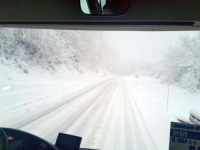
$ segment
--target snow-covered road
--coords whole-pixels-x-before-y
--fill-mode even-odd
[[[200,105],[199,101],[200,97],[200,93],[191,93],[174,85],[170,85],[169,102],[167,111],[166,108],[169,85],[162,83],[158,80],[150,77],[140,76],[138,79],[133,76],[113,77],[101,78],[94,80],[72,80],[63,84],[35,85],[9,85],[1,87],[0,96],[0,126],[16,128],[22,130],[32,133],[54,143],[59,132],[71,134],[79,136],[83,138],[81,147],[110,150],[167,150],[169,145],[170,121],[177,121],[176,117],[180,116],[185,118],[189,118],[190,109],[198,109]]]
[[[123,77],[115,77],[99,82],[76,91],[70,94],[65,94],[65,89],[59,93],[50,93],[43,98],[36,99],[23,103],[10,107],[5,107],[5,109],[1,109],[1,121],[0,125],[19,129],[30,132],[43,138],[53,143],[54,143],[59,132],[71,134],[83,137],[82,143],[82,147],[101,149],[117,150],[128,149],[139,150],[156,149],[156,148],[143,119],[141,118],[141,114],[135,103],[134,96],[130,89],[129,85]]]

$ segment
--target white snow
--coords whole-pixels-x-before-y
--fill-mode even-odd
[[[37,135],[51,142],[55,142],[58,132],[63,132],[76,135],[83,136],[82,147],[96,148],[101,149],[144,149],[150,150],[154,149],[163,150],[168,150],[169,141],[170,121],[177,121],[176,117],[181,117],[189,119],[189,114],[191,109],[196,109],[195,113],[200,107],[199,101],[200,97],[199,93],[191,93],[176,86],[161,83],[160,80],[149,77],[141,76],[137,79],[134,75],[130,76],[116,77],[109,76],[105,77],[104,75],[90,72],[90,73],[81,74],[78,72],[62,68],[53,74],[40,70],[36,70],[29,68],[30,72],[27,74],[9,68],[2,65],[3,74],[1,74],[0,97],[0,115],[1,119],[0,126],[14,127]],[[168,87],[169,89],[169,95],[168,110],[167,107]],[[5,74],[10,75],[10,79],[6,77]]]
[[[135,33],[133,37],[129,32],[127,37],[124,33],[116,34],[106,33],[95,31],[68,31],[48,30],[16,29],[1,28],[0,34],[0,126],[11,127],[26,131],[34,134],[54,143],[59,132],[71,134],[83,137],[82,143],[82,147],[110,150],[168,150],[169,142],[170,122],[180,120],[187,122],[189,121],[189,115],[193,117],[193,122],[199,122],[200,95],[199,91],[200,87],[200,65],[199,44],[200,34],[191,38],[184,35],[180,40],[180,44],[165,51],[166,43],[177,42],[176,40],[168,41],[170,32],[166,37],[159,32],[156,36],[144,33]],[[111,72],[117,75],[112,75],[107,72]],[[125,40],[121,40],[122,35]],[[150,39],[150,43],[145,41]]]
[[[190,109],[195,109],[199,110],[200,106],[199,100],[200,98],[200,93],[191,93],[185,90],[175,86],[161,83],[160,80],[149,77],[141,76],[135,80],[134,76],[126,77],[126,81],[130,84],[128,85],[132,88],[132,92],[135,98],[136,102],[145,122],[152,137],[154,142],[159,150],[168,150],[169,143],[170,125],[170,121],[177,121],[177,117],[182,117],[187,119],[185,120],[189,120]],[[169,87],[169,96],[168,111],[167,108],[168,85]]]
[[[29,73],[27,74],[21,72],[15,68],[10,68],[0,63],[0,67],[2,72],[0,75],[0,111],[1,119],[0,126],[7,126],[6,121],[10,122],[11,119],[16,118],[27,112],[29,115],[31,111],[37,110],[39,106],[45,105],[45,107],[52,105],[59,102],[65,98],[77,93],[83,92],[91,88],[95,85],[101,83],[101,82],[110,78],[110,76],[103,77],[103,75],[92,72],[81,74],[77,71],[75,69],[71,71],[63,66],[62,66],[53,74],[47,71],[45,73],[44,69],[38,67],[36,71],[34,68],[29,68]]]

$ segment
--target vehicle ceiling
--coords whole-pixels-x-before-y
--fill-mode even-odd
[[[63,29],[76,29],[109,30],[165,30],[200,30],[200,0],[136,0],[131,0],[130,7],[128,11],[125,15],[117,16],[92,16],[83,14],[80,8],[80,0],[13,0],[0,0],[0,26],[7,27],[17,27],[40,28]]]

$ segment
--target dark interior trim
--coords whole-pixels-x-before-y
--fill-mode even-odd
[[[14,24],[21,25],[79,25],[85,25],[94,26],[98,25],[115,26],[120,26],[143,25],[159,25],[157,26],[163,25],[184,26],[193,26],[195,22],[65,22],[49,21],[42,22],[38,21],[29,21],[31,22],[25,21],[27,22],[19,21],[9,21],[5,22],[0,22],[1,26],[2,24],[11,25],[16,25]]]

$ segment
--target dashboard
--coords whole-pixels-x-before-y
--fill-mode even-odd
[[[59,133],[55,145],[39,137],[27,132],[15,129],[9,128],[0,128],[0,150],[94,150],[96,149],[80,148],[80,147],[82,139],[81,137],[76,136],[63,133]]]
[[[18,130],[6,128],[2,128],[5,133],[7,136],[7,141],[8,139],[7,146],[7,150],[59,150],[59,148],[48,142],[34,135],[30,134],[29,133]]]

